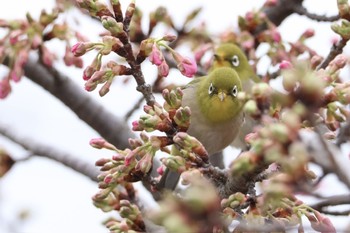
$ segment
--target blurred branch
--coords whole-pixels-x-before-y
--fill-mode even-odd
[[[336,143],[337,146],[339,146],[349,140],[350,140],[350,116],[347,120],[347,122],[340,128],[338,136]]]
[[[339,179],[350,189],[350,171],[347,166],[348,162],[348,158],[342,154],[340,150],[333,144],[326,142],[318,133],[309,131],[301,131],[300,136],[302,140],[307,146],[312,161],[321,166],[323,170],[327,173],[332,173],[336,174]]]
[[[119,148],[125,148],[130,145],[128,143],[128,138],[133,137],[130,129],[123,120],[114,115],[91,97],[69,78],[54,68],[48,69],[39,62],[33,59],[29,59],[24,68],[25,76],[43,88],[57,98],[74,112],[77,116],[100,134],[105,139]]]
[[[295,8],[296,8],[303,5],[302,4],[303,0],[279,0],[276,5],[271,7],[267,7],[264,11],[264,12],[271,22],[277,26],[281,24],[287,17],[294,13],[295,13]],[[257,27],[254,33],[256,35],[267,29],[267,26],[268,25],[264,24]]]
[[[323,61],[317,68],[318,69],[323,69],[327,67],[328,65],[335,57],[343,52],[343,49],[346,45],[348,41],[348,40],[342,38],[337,44],[333,44],[333,45],[328,55]]]
[[[323,208],[325,207],[332,206],[342,205],[346,205],[350,204],[350,194],[346,194],[342,195],[336,195],[328,197],[314,204],[310,205],[312,208],[317,210],[321,212],[324,212]],[[348,210],[347,212],[349,212]]]
[[[30,152],[34,155],[51,159],[60,163],[70,168],[79,173],[84,175],[93,181],[97,182],[98,169],[93,165],[95,164],[90,164],[67,152],[61,151],[59,149],[51,147],[33,140],[33,138],[27,138],[19,135],[15,133],[6,126],[0,125],[0,134],[4,136],[15,143],[19,145],[23,148]]]
[[[320,22],[322,21],[327,22],[332,22],[337,20],[341,18],[340,17],[339,15],[331,16],[319,15],[312,13],[308,12],[308,10],[304,7],[301,5],[295,5],[294,9],[295,13],[298,13],[299,15],[303,15],[307,17],[312,20],[314,20]]]

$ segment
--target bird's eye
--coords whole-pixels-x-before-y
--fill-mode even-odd
[[[212,95],[213,94],[215,89],[212,83],[211,83],[208,90],[209,95]]]
[[[231,62],[234,67],[238,67],[240,63],[239,59],[237,55],[234,55],[231,60]]]
[[[236,85],[232,88],[231,93],[231,95],[234,97],[236,97],[238,93],[238,90]]]

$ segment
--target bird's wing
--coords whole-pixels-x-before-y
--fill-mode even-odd
[[[190,82],[181,88],[184,89],[190,88],[197,85],[200,81],[206,77],[207,76],[201,76],[203,77],[199,77],[195,78]]]

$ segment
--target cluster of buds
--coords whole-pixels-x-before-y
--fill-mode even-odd
[[[163,97],[165,100],[163,107],[157,103],[152,106],[144,105],[144,110],[146,115],[141,116],[139,120],[132,122],[134,132],[135,131],[140,131],[144,130],[148,132],[157,130],[165,133],[170,136],[172,136],[177,132],[182,132],[187,130],[189,126],[190,122],[190,109],[187,107],[181,107],[181,102],[183,93],[180,88],[175,89],[170,91],[166,89],[163,90]]]
[[[346,20],[342,20],[340,25],[338,24],[333,24],[331,28],[332,28],[332,30],[338,34],[344,39],[348,40],[350,39],[349,35],[350,31],[350,22]]]
[[[177,36],[170,35],[166,35],[159,39],[150,38],[142,41],[140,46],[140,50],[137,59],[139,62],[143,61],[147,57],[149,57],[150,62],[158,67],[158,75],[162,77],[168,76],[169,72],[169,66],[166,61],[164,52],[162,51],[161,47],[163,47],[169,51],[177,65],[177,67],[182,74],[187,77],[192,77],[196,74],[197,70],[197,63],[189,58],[184,57],[167,45],[165,42],[171,42],[175,40]]]
[[[238,192],[231,195],[227,198],[222,199],[221,202],[221,207],[223,210],[224,215],[230,220],[237,219],[241,216],[240,211],[242,208],[243,210],[245,206],[248,198],[247,197],[246,195],[240,192]]]
[[[144,232],[146,229],[145,223],[144,223],[141,212],[138,207],[137,205],[131,203],[130,201],[126,200],[121,200],[119,204],[121,205],[118,207],[119,213],[123,220],[121,221],[114,219],[110,219],[105,223],[106,227],[111,231],[109,232]]]
[[[303,102],[306,105],[311,108],[318,108],[322,104],[321,102],[325,93],[326,82],[322,79],[318,77],[314,71],[310,69],[308,65],[301,62],[297,62],[292,68],[284,70],[282,74],[283,78],[282,83],[285,90],[289,92],[292,97]]]
[[[131,70],[125,66],[117,63],[113,61],[109,61],[103,68],[102,65],[102,57],[108,55],[113,51],[117,51],[118,49],[122,48],[123,44],[118,38],[111,36],[102,36],[102,42],[79,42],[73,46],[71,51],[74,55],[78,57],[83,55],[92,50],[98,50],[98,52],[91,64],[86,67],[83,72],[83,79],[86,81],[85,86],[86,91],[92,91],[96,89],[97,85],[104,84],[101,88],[99,92],[100,96],[103,96],[108,93],[110,87],[115,77],[121,75],[127,75],[131,74]]]
[[[82,59],[73,57],[70,51],[69,39],[69,35],[72,34],[66,23],[58,23],[56,20],[61,12],[56,9],[50,14],[43,10],[36,21],[30,14],[25,15],[27,16],[26,20],[11,20],[7,21],[0,19],[0,27],[4,28],[8,31],[0,41],[0,60],[8,60],[7,64],[9,64],[9,74],[0,81],[0,98],[4,98],[11,92],[10,81],[18,82],[22,77],[24,72],[23,70],[28,60],[28,55],[31,50],[38,50],[40,59],[43,64],[51,68],[56,57],[55,54],[49,50],[45,43],[47,40],[58,39],[67,42],[66,47],[66,51],[63,59],[66,65],[69,66],[73,65],[77,67],[82,67]],[[79,37],[78,32],[75,36]]]
[[[238,24],[241,31],[247,31],[253,33],[258,26],[263,24],[269,22],[267,22],[268,20],[265,14],[261,11],[250,11],[246,13],[244,17],[243,16],[239,16],[238,19]]]
[[[173,138],[174,148],[171,152],[172,156],[166,157],[161,159],[163,164],[170,169],[179,173],[190,170],[196,167],[202,167],[207,164],[208,164],[208,160],[209,156],[206,150],[202,144],[195,138],[191,136],[184,132],[178,132]]]
[[[260,211],[258,212],[263,216],[267,216],[269,219],[275,226],[284,228],[294,226],[298,226],[299,231],[304,231],[301,216],[306,216],[314,230],[320,232],[337,232],[329,219],[304,203],[291,194],[292,192],[290,183],[294,181],[293,175],[279,174],[271,178],[268,182],[264,182],[262,186],[263,194],[258,200],[257,205]]]
[[[193,173],[186,175],[190,184],[188,188],[184,190],[181,198],[174,195],[168,195],[159,203],[161,207],[150,214],[150,218],[157,224],[164,226],[167,231],[176,233],[189,232],[223,232],[222,228],[225,225],[220,217],[220,200],[214,186],[198,172]]]
[[[265,113],[271,110],[272,115],[276,110],[272,109],[270,109],[271,105],[272,96],[274,95],[274,92],[272,88],[266,83],[261,82],[261,83],[254,84],[251,89],[251,93],[252,94],[248,95],[245,93],[240,93],[239,98],[245,103],[243,107],[243,111],[250,116],[255,119],[258,119],[262,117],[263,113]]]

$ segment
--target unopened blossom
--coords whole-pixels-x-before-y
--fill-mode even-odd
[[[284,60],[280,63],[279,68],[282,70],[289,69],[293,67],[293,66],[289,61],[285,60]]]
[[[2,99],[6,98],[11,91],[11,87],[9,81],[10,80],[6,78],[1,80],[0,81],[0,99]]]
[[[152,64],[159,66],[163,62],[164,58],[162,53],[159,48],[156,44],[153,44],[152,49],[152,50],[149,56],[149,60],[150,60]]]
[[[75,56],[81,56],[85,54],[87,52],[93,49],[96,44],[95,43],[87,42],[79,42],[72,46],[71,51],[74,55]]]
[[[180,71],[184,76],[188,77],[192,77],[196,74],[197,70],[197,63],[189,58],[181,56],[179,53],[175,52],[173,52],[173,56],[176,62],[177,62],[177,66]]]
[[[163,61],[158,67],[158,74],[163,77],[167,77],[169,73],[169,66],[164,59]]]

